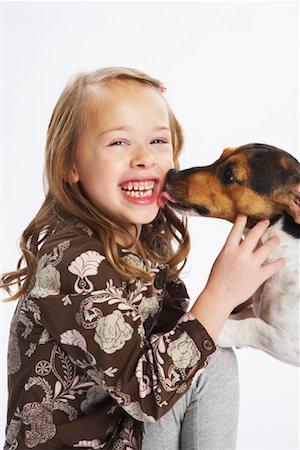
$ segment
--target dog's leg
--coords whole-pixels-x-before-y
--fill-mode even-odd
[[[259,318],[248,318],[243,320],[234,320],[228,319],[225,323],[223,328],[217,340],[217,344],[221,347],[239,347],[250,346],[258,348],[285,362],[299,366],[299,341],[295,336],[288,334],[288,331],[275,328]]]
[[[256,317],[253,312],[253,308],[252,307],[248,307],[248,308],[242,310],[236,313],[232,313],[230,316],[230,320],[240,320],[248,318],[252,318]]]

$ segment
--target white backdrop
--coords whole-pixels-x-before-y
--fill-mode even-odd
[[[1,244],[2,272],[14,269],[18,258],[17,241],[22,231],[35,214],[43,199],[42,177],[45,136],[50,115],[61,91],[68,80],[74,73],[111,65],[134,66],[164,81],[168,89],[166,94],[185,131],[186,143],[181,162],[182,167],[208,164],[217,159],[224,147],[254,142],[263,142],[283,148],[297,157],[299,141],[298,130],[299,113],[298,108],[299,79],[298,64],[298,2],[283,1],[161,2],[3,2],[3,128],[2,209],[2,240]],[[299,369],[281,363],[257,350],[244,349],[236,351],[240,369],[241,398],[238,449],[299,449],[298,431],[299,411]],[[193,218],[190,222],[192,241],[192,250],[184,277],[192,299],[196,298],[204,286],[211,266],[222,246],[230,228],[230,224],[215,219]],[[10,319],[16,304],[1,304],[1,335],[0,446],[3,441],[6,410],[6,350]]]

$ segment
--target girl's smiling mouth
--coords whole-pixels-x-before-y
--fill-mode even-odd
[[[126,200],[136,204],[150,204],[156,201],[158,193],[158,178],[145,179],[141,180],[135,179],[125,181],[120,184],[121,192]]]

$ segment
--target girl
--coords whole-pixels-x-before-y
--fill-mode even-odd
[[[42,207],[24,232],[20,244],[23,254],[16,271],[2,276],[2,286],[7,288],[17,282],[20,290],[10,299],[20,298],[11,325],[8,359],[9,388],[8,415],[5,449],[171,449],[222,449],[235,447],[237,416],[237,369],[232,350],[216,350],[215,342],[225,320],[234,308],[249,298],[264,281],[283,266],[282,259],[265,265],[266,259],[279,243],[276,237],[257,249],[257,242],[269,224],[265,221],[259,223],[241,240],[247,217],[239,216],[212,270],[206,286],[188,313],[186,289],[178,277],[189,251],[189,238],[184,221],[180,220],[168,205],[161,210],[157,204],[169,169],[178,166],[178,159],[183,143],[182,131],[163,94],[164,90],[158,80],[136,70],[127,68],[107,68],[76,77],[64,90],[54,110],[49,127],[46,150],[46,176],[48,191]],[[21,268],[23,259],[27,266]]]

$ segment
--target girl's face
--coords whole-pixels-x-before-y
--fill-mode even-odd
[[[107,85],[98,89],[93,95],[92,105],[87,115],[85,131],[80,138],[73,168],[73,182],[79,182],[85,194],[95,206],[108,216],[121,222],[127,228],[134,223],[140,229],[142,224],[147,224],[154,220],[158,212],[157,198],[164,186],[167,172],[174,167],[172,146],[168,112],[166,105],[161,95],[153,88],[129,81],[119,81],[111,85]]]

